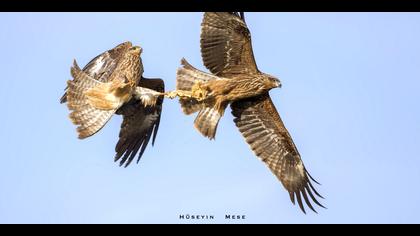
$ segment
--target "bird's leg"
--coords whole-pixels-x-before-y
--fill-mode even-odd
[[[207,96],[207,91],[205,87],[198,81],[192,86],[191,91],[179,90],[170,91],[165,93],[164,94],[165,97],[172,99],[179,97],[182,99],[194,99],[200,102],[201,101],[203,101]]]
[[[226,101],[224,96],[220,96],[216,98],[214,108],[218,111],[221,116],[223,116],[226,106],[223,104],[227,104],[224,102]]]
[[[193,85],[192,91],[177,90],[164,93],[164,96],[168,98],[173,99],[177,97],[179,97],[182,99],[194,99],[198,101],[202,101],[206,98],[207,94],[207,91],[202,89],[200,86]]]
[[[203,101],[207,96],[207,90],[203,84],[202,85],[201,81],[196,81],[191,90],[192,96],[192,97],[198,101]]]
[[[142,101],[142,103],[145,107],[148,106],[155,106],[159,97],[164,95],[165,94],[154,90],[138,86],[137,86],[133,92],[134,97]]]
[[[172,91],[164,93],[164,96],[168,98],[173,99],[177,97],[184,98],[192,98],[191,92],[180,90],[175,90],[173,91]]]

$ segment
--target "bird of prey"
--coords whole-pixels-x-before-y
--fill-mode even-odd
[[[267,165],[274,175],[278,178],[289,193],[291,201],[295,204],[296,199],[302,211],[305,212],[302,197],[309,208],[316,212],[311,203],[310,199],[316,204],[322,207],[315,195],[322,197],[315,189],[311,181],[317,182],[310,176],[302,161],[299,153],[289,133],[286,129],[269,95],[269,90],[282,86],[280,82],[276,77],[259,71],[253,53],[251,42],[251,34],[244,20],[243,13],[229,12],[206,12],[203,17],[200,42],[202,58],[205,66],[211,73],[202,72],[189,64],[184,58],[181,62],[182,66],[177,70],[177,90],[173,92],[171,96],[179,96],[183,112],[188,115],[198,112],[194,125],[202,135],[211,139],[215,138],[218,123],[228,105],[232,108],[232,113],[234,117],[234,122],[255,154]]]
[[[61,99],[61,103],[66,103],[70,112],[70,119],[77,126],[77,130],[80,139],[90,137],[99,131],[109,120],[113,114],[123,115],[123,120],[116,149],[115,161],[120,160],[120,165],[128,166],[140,150],[137,162],[139,161],[151,138],[154,145],[159,126],[163,101],[164,83],[162,79],[147,79],[142,76],[144,70],[141,59],[142,48],[138,46],[133,46],[131,42],[124,42],[92,59],[84,68],[80,69],[75,60],[71,70],[72,80],[68,81],[65,93]]]

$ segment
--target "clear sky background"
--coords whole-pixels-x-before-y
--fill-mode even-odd
[[[125,169],[113,162],[114,150],[122,117],[116,115],[101,132],[86,140],[78,140],[74,125],[69,121],[67,107],[58,103],[69,76],[73,58],[82,66],[95,56],[127,40],[143,47],[144,76],[164,78],[168,90],[175,88],[175,73],[182,57],[198,68],[203,69],[199,48],[201,13],[0,13],[0,40],[1,56],[0,101],[1,105],[0,223],[420,223],[420,157],[419,152],[420,142],[420,13],[247,13],[246,19],[251,31],[255,56],[260,69],[281,79],[284,87],[272,91],[271,95],[310,172],[323,185],[316,188],[327,198],[322,201],[329,209],[305,215],[292,203],[282,185],[254,155],[233,123],[230,109],[220,121],[216,141],[205,140],[193,127],[194,116],[184,116],[177,101],[165,100],[161,125],[155,147],[149,146],[140,162]],[[215,215],[216,220],[179,220],[181,214]],[[225,214],[246,215],[246,220],[238,221],[223,220]]]

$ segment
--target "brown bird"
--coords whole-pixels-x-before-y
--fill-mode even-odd
[[[160,79],[147,79],[142,76],[144,70],[140,56],[142,49],[137,46],[133,46],[131,42],[125,42],[101,54],[92,60],[81,70],[75,60],[71,72],[73,79],[68,81],[66,91],[61,99],[61,103],[66,103],[70,111],[70,118],[74,124],[78,126],[77,130],[80,140],[92,136],[105,126],[113,114],[123,115],[123,121],[116,149],[115,161],[120,160],[120,165],[128,166],[139,151],[138,162],[144,152],[150,139],[153,135],[152,146],[155,141],[160,121],[163,100],[164,82]]]
[[[291,200],[294,204],[296,198],[301,210],[305,212],[302,197],[311,210],[316,212],[311,203],[310,199],[319,206],[323,207],[316,198],[315,195],[322,197],[312,185],[311,180],[316,181],[310,176],[303,163],[300,155],[289,133],[286,129],[269,95],[269,90],[280,87],[281,83],[276,77],[263,73],[258,70],[253,53],[250,32],[244,20],[243,13],[223,12],[206,12],[202,21],[201,36],[201,53],[204,64],[211,74],[200,71],[191,66],[184,58],[181,62],[182,66],[177,72],[177,91],[173,92],[172,96],[180,96],[180,101],[183,111],[187,115],[198,112],[194,123],[199,132],[210,139],[214,139],[218,123],[226,108],[230,104],[235,123],[255,154],[264,162],[289,192]]]

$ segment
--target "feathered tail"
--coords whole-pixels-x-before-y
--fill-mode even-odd
[[[217,79],[217,77],[207,73],[201,71],[195,68],[191,65],[183,58],[181,61],[182,68],[181,66],[177,71],[176,89],[183,91],[191,92],[192,88],[196,83],[198,81],[204,83],[208,82],[210,80]],[[203,104],[194,99],[181,98],[180,103],[184,113],[187,115],[197,112],[203,108]]]
[[[226,106],[222,109],[224,110],[219,110],[214,107],[206,107],[200,110],[200,111],[194,122],[194,125],[197,130],[204,136],[209,138],[210,140],[215,139],[216,132],[218,124],[220,119],[223,115],[223,112],[226,107]]]
[[[108,121],[115,112],[115,109],[111,110],[101,110],[94,107],[90,104],[86,95],[85,96],[85,92],[95,87],[99,87],[102,83],[92,78],[81,70],[74,60],[74,64],[71,70],[71,74],[74,80],[70,80],[66,83],[68,84],[67,95],[67,106],[71,111],[70,118],[74,124],[78,126],[77,131],[79,134],[79,138],[83,139],[93,135],[101,129]]]
[[[219,109],[215,106],[215,102],[208,100],[204,102],[200,102],[195,99],[191,98],[181,98],[180,103],[184,113],[188,115],[199,111],[199,113],[195,120],[194,124],[198,131],[206,137],[214,140],[218,123],[220,119],[223,115],[223,112],[227,105],[225,105]],[[181,61],[182,68],[181,66],[177,71],[177,78],[176,89],[178,90],[190,92],[197,83],[198,82],[204,84],[211,80],[217,79],[218,77],[201,71],[195,68],[191,65],[183,58]]]

